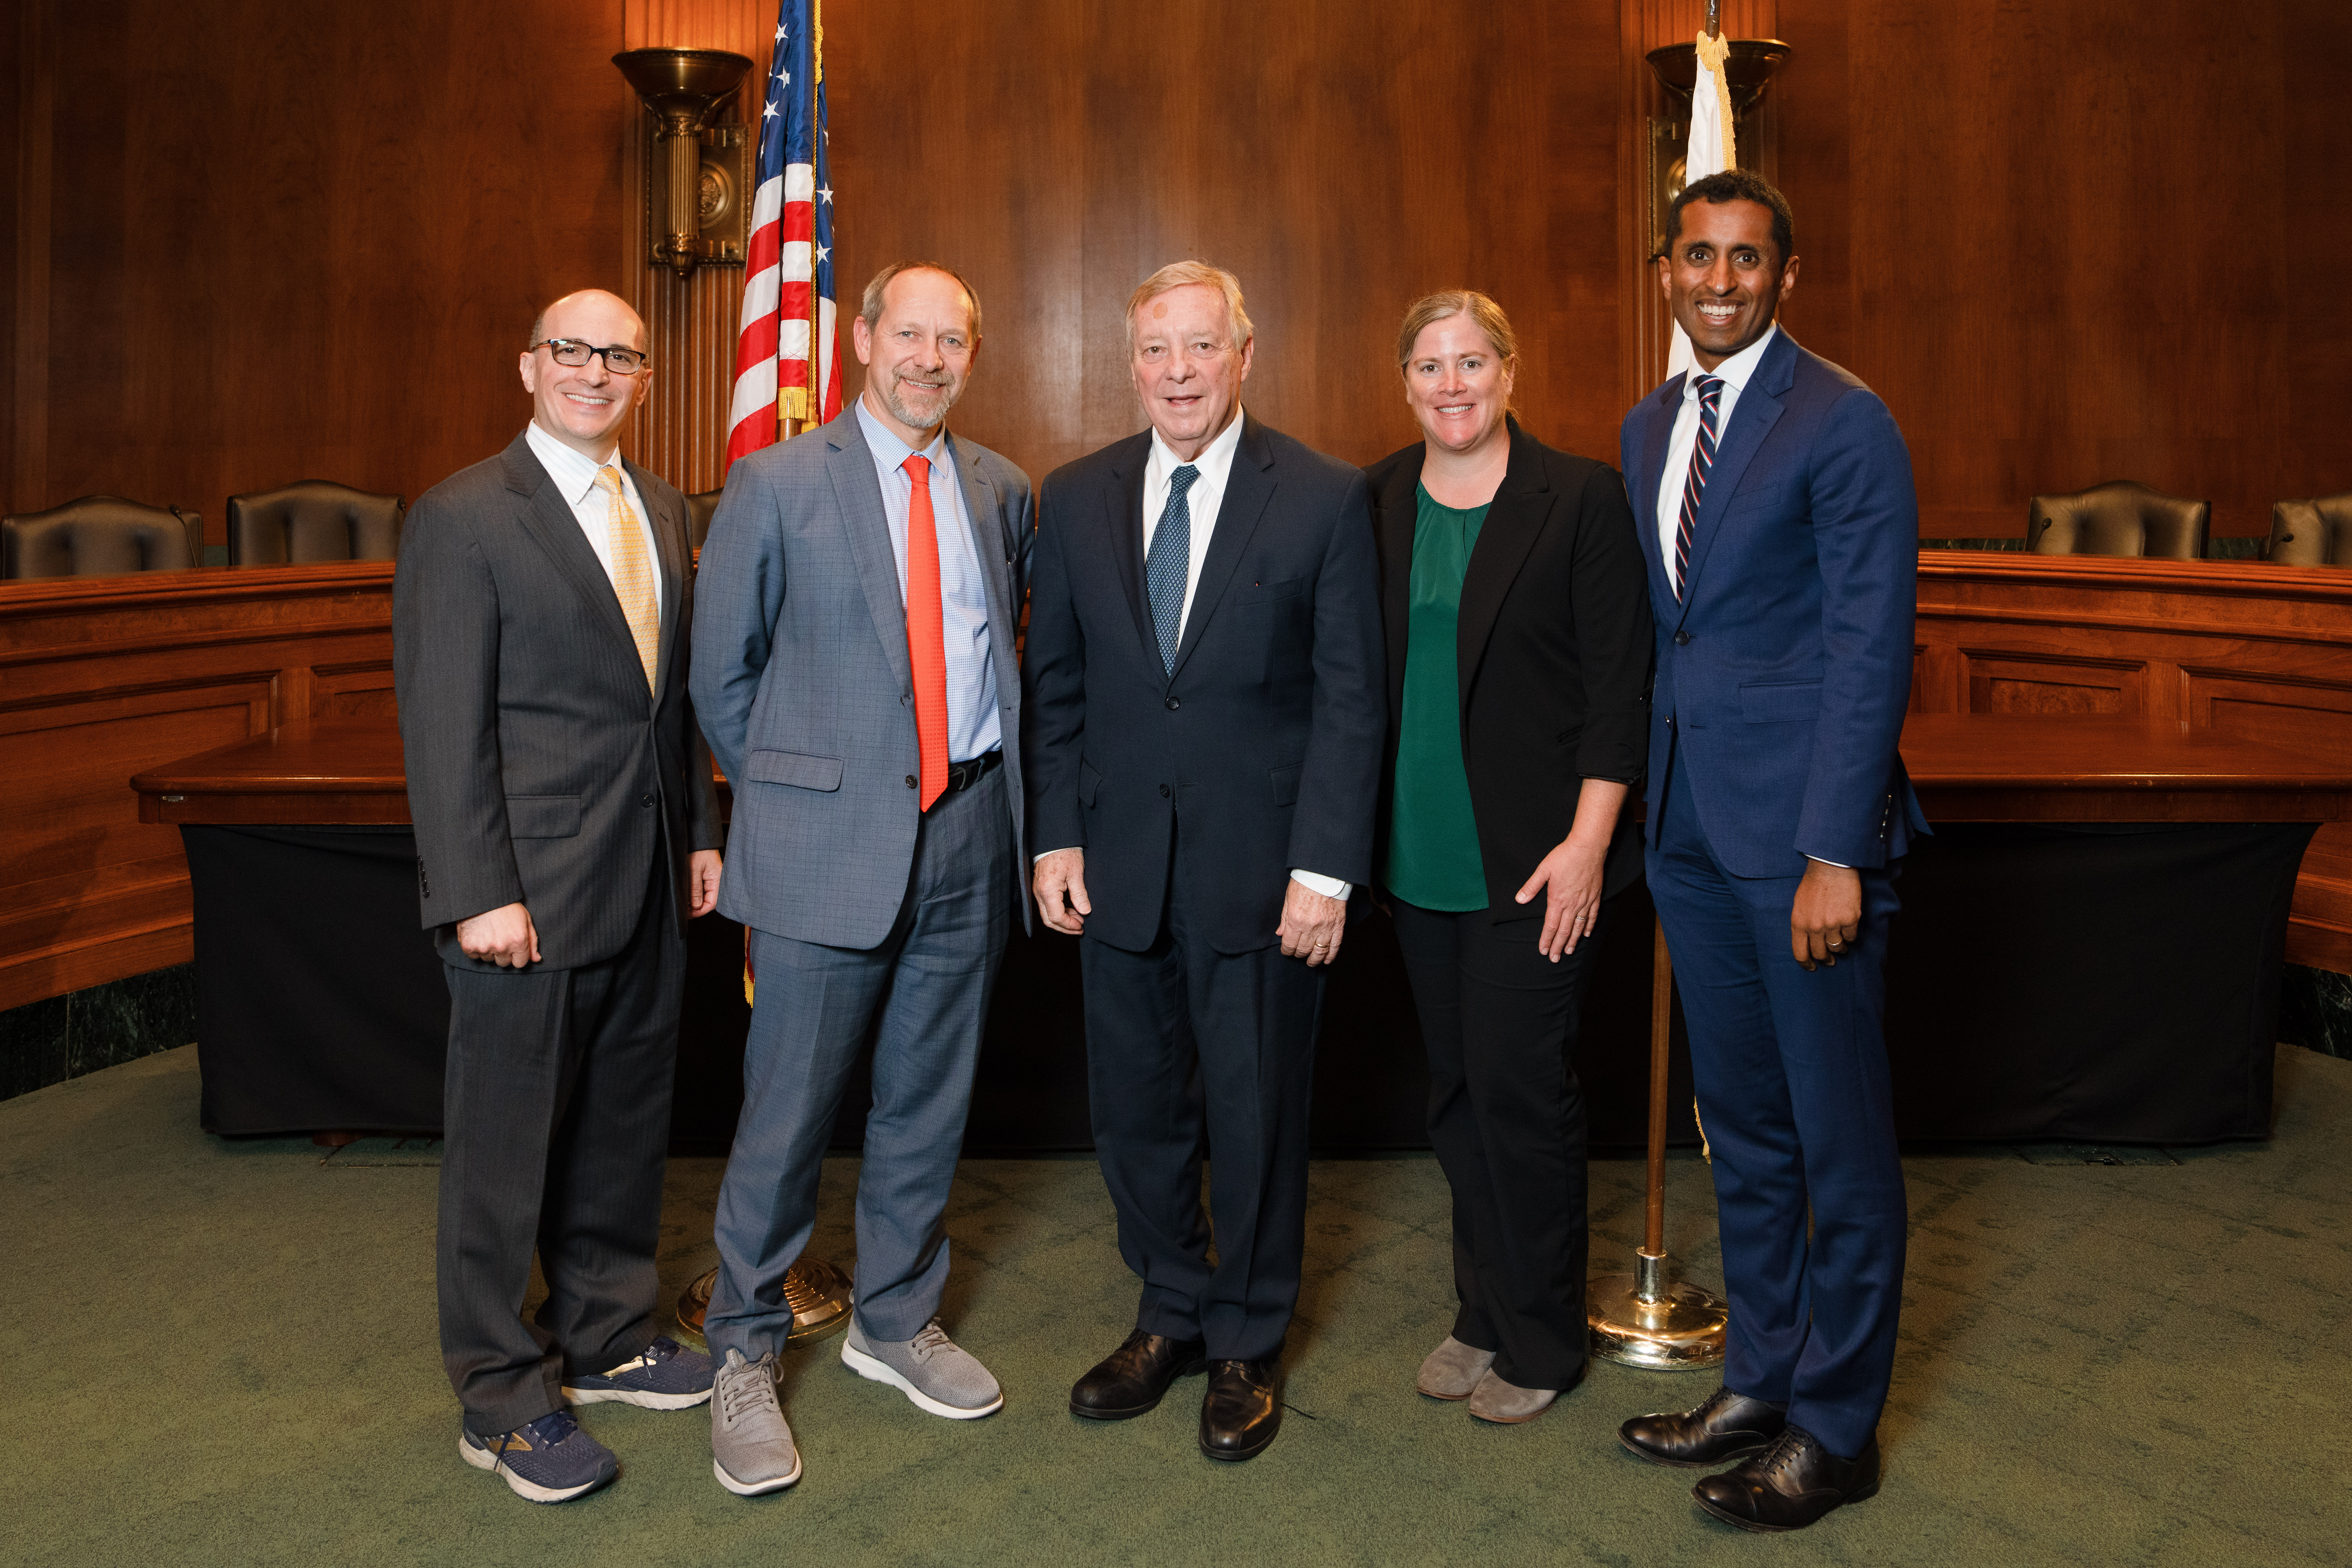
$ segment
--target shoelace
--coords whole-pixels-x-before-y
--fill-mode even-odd
[[[925,1325],[910,1343],[910,1352],[919,1358],[926,1359],[942,1347],[951,1347],[951,1341],[936,1319]]]
[[[776,1405],[772,1360],[765,1355],[760,1361],[721,1370],[716,1381],[717,1394],[721,1403],[721,1418],[731,1426],[740,1415],[758,1406]]]
[[[550,1450],[564,1442],[579,1429],[575,1420],[567,1410],[558,1410],[516,1429],[529,1440],[532,1447],[541,1451]],[[501,1435],[492,1442],[498,1466],[503,1466],[515,1432]]]
[[[1785,1426],[1764,1451],[1753,1459],[1754,1473],[1759,1476],[1768,1475],[1795,1456],[1801,1447],[1802,1440],[1796,1428]]]

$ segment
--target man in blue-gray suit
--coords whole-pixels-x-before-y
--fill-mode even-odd
[[[735,794],[720,911],[748,926],[756,998],[746,1049],[745,1100],[716,1215],[719,1268],[705,1327],[719,1368],[711,1402],[716,1479],[740,1496],[792,1486],[802,1467],[777,1395],[775,1368],[793,1321],[782,1284],[812,1231],[822,1156],[860,1047],[874,1039],[873,1089],[856,1206],[856,1307],[841,1358],[862,1376],[897,1387],[922,1410],[958,1420],[986,1415],[1003,1405],[996,1380],[936,1321],[950,1260],[943,1220],[993,980],[1013,921],[1025,918],[1015,633],[1033,535],[1029,480],[1007,460],[943,428],[981,347],[977,296],[951,269],[919,263],[887,268],[868,285],[851,335],[867,381],[852,410],[816,431],[743,458],[731,470],[700,564],[693,679],[698,721]]]
[[[1878,1489],[1876,1424],[1890,1385],[1907,1219],[1889,1098],[1881,984],[1897,859],[1924,824],[1896,752],[1911,679],[1917,514],[1906,445],[1884,403],[1848,373],[1802,350],[1774,321],[1799,272],[1788,202],[1759,175],[1733,170],[1694,183],[1674,202],[1657,276],[1696,361],[1628,414],[1621,458],[1645,545],[1658,643],[1647,787],[1648,879],[1682,988],[1701,1114],[1711,1145],[1730,1320],[1723,1386],[1694,1410],[1627,1421],[1621,1439],[1644,1458],[1694,1468],[1747,1458],[1694,1488],[1707,1512],[1754,1531],[1797,1529]]]

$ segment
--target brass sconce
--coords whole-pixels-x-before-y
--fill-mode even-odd
[[[1645,58],[1661,84],[1685,108],[1681,121],[1650,120],[1649,178],[1653,241],[1662,243],[1668,206],[1685,185],[1684,161],[1689,129],[1687,108],[1698,76],[1695,44],[1684,43],[1650,50]],[[1774,39],[1729,39],[1724,74],[1732,106],[1736,137],[1746,145],[1754,127],[1753,113],[1776,71],[1792,54],[1790,45]]]
[[[657,121],[659,188],[647,193],[655,216],[653,264],[669,267],[683,279],[699,264],[741,264],[748,238],[748,212],[751,193],[751,144],[742,126],[707,127],[736,90],[753,62],[728,50],[646,47],[615,55],[612,59]]]

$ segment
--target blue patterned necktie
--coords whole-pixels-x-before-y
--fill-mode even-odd
[[[1165,672],[1171,674],[1178,646],[1189,570],[1191,521],[1186,492],[1200,476],[1196,465],[1183,464],[1171,473],[1169,498],[1154,531],[1146,563],[1147,586],[1157,637]]]
[[[1695,523],[1717,447],[1719,398],[1726,381],[1718,376],[1701,376],[1696,383],[1700,420],[1678,517],[1675,544],[1675,593],[1678,603],[1685,595]]]

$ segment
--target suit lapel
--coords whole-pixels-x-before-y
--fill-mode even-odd
[[[978,472],[971,451],[958,442],[950,432],[946,439],[961,490],[973,550],[982,572],[991,631],[991,646],[1001,689],[1004,689],[1003,672],[1015,668],[1013,641],[1013,626],[1006,541],[1003,537],[1001,505],[993,485]]]
[[[1457,609],[1457,672],[1460,698],[1465,712],[1476,671],[1509,589],[1541,531],[1553,499],[1544,479],[1540,455],[1532,437],[1524,435],[1514,419],[1509,421],[1510,456],[1505,478],[1493,500],[1466,566]]]
[[[1103,497],[1108,511],[1107,524],[1114,563],[1142,646],[1153,663],[1160,659],[1156,637],[1145,602],[1142,577],[1142,512],[1150,434],[1147,431],[1114,459],[1111,471],[1112,482]]]
[[[1745,472],[1785,408],[1782,398],[1790,384],[1796,347],[1783,330],[1763,353],[1748,384],[1741,392],[1717,448],[1717,456],[1694,526],[1688,580],[1684,584],[1684,616],[1695,597],[1694,589]]]
[[[1682,399],[1685,374],[1671,377],[1649,402],[1643,447],[1642,472],[1630,476],[1629,500],[1633,509],[1644,559],[1651,573],[1657,603],[1668,605],[1675,601],[1664,553],[1665,546],[1659,531],[1657,503],[1673,429]]]
[[[1410,576],[1417,521],[1417,489],[1425,458],[1425,448],[1411,448],[1389,478],[1377,500],[1377,540],[1381,573],[1381,597],[1389,701],[1392,729],[1401,717],[1402,687],[1410,637]]]
[[[591,608],[591,614],[635,657],[637,647],[607,573],[588,542],[572,510],[524,437],[519,437],[504,455],[508,489],[524,499],[520,516],[525,530]]]
[[[1243,428],[1200,577],[1192,595],[1182,637],[1170,679],[1180,673],[1210,622],[1269,501],[1277,489],[1271,447],[1255,419],[1244,413]]]
[[[902,691],[913,689],[904,602],[887,516],[871,450],[865,440],[853,405],[818,433],[828,443],[827,472],[845,526],[852,555],[887,663]]]

